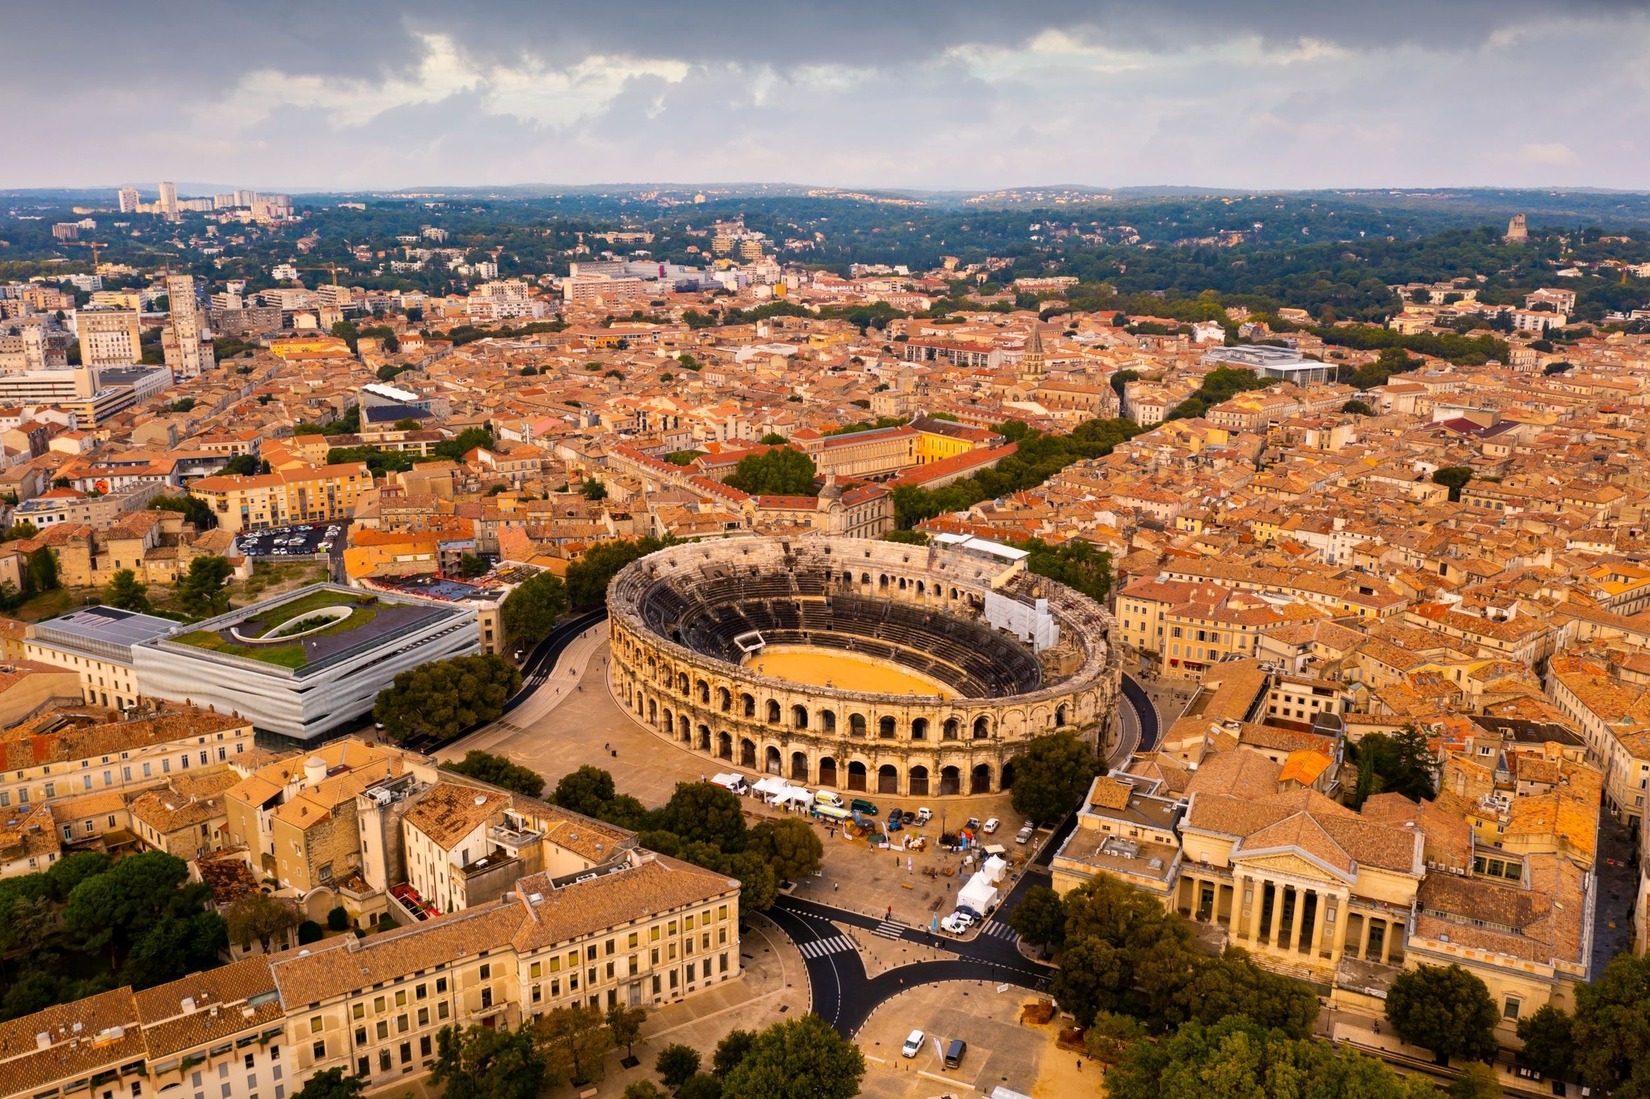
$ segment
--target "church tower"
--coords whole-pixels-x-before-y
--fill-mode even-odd
[[[1039,386],[1045,379],[1045,357],[1040,328],[1034,323],[1029,343],[1022,359],[1020,378],[1022,385],[1029,389]]]

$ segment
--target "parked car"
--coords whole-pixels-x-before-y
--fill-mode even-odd
[[[959,1067],[965,1054],[967,1046],[965,1041],[958,1039],[954,1039],[947,1046],[944,1058],[944,1067],[948,1069]]]
[[[925,1040],[925,1033],[918,1028],[910,1032],[901,1049],[902,1056],[906,1058],[914,1058],[920,1053]]]
[[[1016,843],[1023,845],[1029,843],[1035,835],[1036,829],[1032,823],[1026,822],[1016,835],[1015,838]]]
[[[897,813],[891,813],[886,824],[886,831],[890,833],[901,830],[902,826],[900,815]]]
[[[877,816],[879,811],[875,803],[863,798],[855,798],[850,803],[849,808],[854,811],[861,813],[868,816]]]
[[[962,934],[976,922],[974,916],[959,909],[941,920],[940,925],[943,930],[953,934]]]
[[[917,824],[924,825],[928,823],[932,817],[932,813],[930,809],[926,807],[919,807],[915,819]]]
[[[981,827],[981,821],[977,818],[967,818],[964,828],[969,831],[974,832],[978,832]]]
[[[987,819],[984,824],[982,829],[985,834],[992,834],[996,832],[1000,826],[1000,819],[993,817]]]

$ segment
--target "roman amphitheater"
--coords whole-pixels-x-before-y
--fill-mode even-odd
[[[924,547],[857,538],[736,538],[673,547],[638,561],[618,574],[609,591],[613,691],[634,719],[707,759],[707,769],[730,767],[840,789],[922,797],[996,792],[1012,782],[1012,760],[1030,738],[1067,726],[1094,744],[1110,724],[1118,680],[1120,651],[1110,643],[1112,618],[1100,605],[1073,590],[1027,573],[1020,550],[970,539]]]

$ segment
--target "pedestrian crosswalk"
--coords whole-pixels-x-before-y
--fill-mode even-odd
[[[985,935],[1011,942],[1017,942],[1019,938],[1018,934],[1005,924],[997,920],[991,920],[986,923],[982,930]]]
[[[908,926],[900,921],[892,919],[884,919],[874,930],[874,934],[884,938],[896,940],[902,938]]]
[[[801,944],[799,948],[804,958],[815,958],[824,956],[828,954],[851,951],[856,949],[855,944],[849,937],[842,935],[837,935],[828,938],[816,940]]]

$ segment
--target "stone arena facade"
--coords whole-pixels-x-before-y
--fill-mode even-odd
[[[1078,592],[1025,572],[1022,562],[982,553],[849,538],[734,538],[673,547],[633,563],[617,575],[609,591],[612,690],[634,719],[706,759],[707,770],[734,768],[839,790],[921,797],[998,792],[1012,781],[1012,760],[1031,738],[1068,727],[1102,750],[1116,698],[1122,649],[1111,644],[1113,620],[1107,610]],[[739,663],[758,635],[765,643],[851,653],[855,659],[896,666],[947,685],[954,697],[865,693],[762,676]],[[1042,634],[1042,651],[987,620],[993,613],[1001,621],[1027,615],[1058,626],[1057,642]]]

